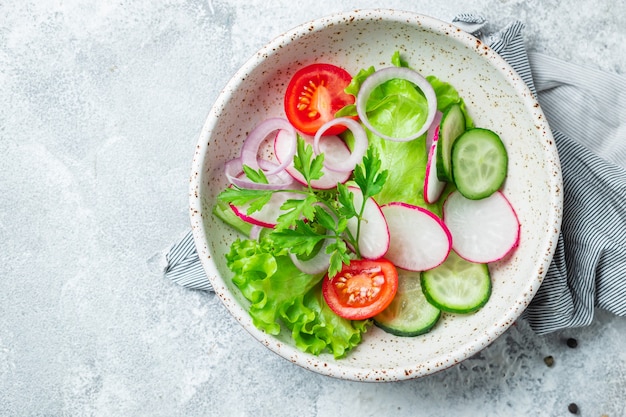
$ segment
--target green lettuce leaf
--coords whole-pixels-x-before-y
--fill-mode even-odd
[[[453,185],[449,185],[442,196],[436,204],[429,204],[424,201],[423,186],[428,155],[424,135],[412,141],[406,142],[397,142],[384,140],[368,131],[369,146],[377,150],[382,162],[382,169],[389,170],[389,176],[382,190],[375,198],[380,205],[395,201],[399,201],[427,208],[437,214],[441,215],[441,207],[446,195],[454,189]],[[419,129],[423,124],[426,117],[427,105],[423,94],[410,82],[403,80],[390,80],[373,91],[367,103],[369,121],[382,132],[390,136],[407,136]],[[431,75],[426,78],[433,88],[437,97],[438,110],[442,111],[454,103],[459,103],[465,114],[468,128],[474,123],[467,113],[464,102],[458,92],[451,84]],[[357,96],[360,85],[365,79],[374,72],[372,67],[360,71],[357,78],[346,91]],[[402,60],[399,53],[395,53],[392,58],[392,63],[397,66],[408,66],[407,62]],[[351,133],[346,131],[344,138],[350,147],[353,141]]]
[[[233,243],[226,257],[229,269],[234,273],[233,282],[250,303],[249,312],[255,326],[269,334],[276,335],[282,331],[283,326],[290,330],[297,347],[303,351],[318,354],[326,350],[330,352],[337,358],[345,356],[347,352],[360,343],[369,321],[352,321],[341,318],[329,309],[322,297],[321,284],[324,274],[308,275],[298,270],[285,250],[277,250],[269,238],[263,238],[259,241],[253,240],[238,240]]]
[[[465,104],[458,92],[451,84],[443,81],[432,75],[426,77],[427,80],[433,88],[437,97],[437,107],[439,111],[444,112],[451,104],[460,104],[462,110],[465,116],[467,128],[473,127],[473,121],[467,112]]]
[[[291,323],[292,335],[297,347],[303,351],[318,355],[327,349],[336,358],[345,357],[348,352],[362,342],[362,334],[366,332],[371,322],[370,320],[350,321],[336,315],[327,305],[322,295],[321,282],[304,296],[302,305],[293,304],[290,309],[290,313],[298,308],[314,313],[314,315],[299,314],[300,319]],[[307,316],[311,320],[306,320]]]

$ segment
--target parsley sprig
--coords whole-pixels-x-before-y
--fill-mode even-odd
[[[287,199],[281,206],[276,226],[268,235],[276,247],[286,248],[289,252],[302,257],[310,257],[318,251],[324,241],[329,240],[325,250],[330,256],[329,276],[333,277],[354,257],[360,258],[359,241],[365,206],[368,198],[373,197],[380,192],[388,176],[388,170],[381,170],[381,162],[374,148],[369,148],[361,163],[353,171],[352,181],[360,190],[363,196],[362,203],[355,207],[354,195],[346,184],[338,183],[335,190],[319,190],[312,187],[312,181],[320,179],[323,174],[324,154],[315,155],[311,146],[298,136],[296,153],[294,157],[294,166],[302,175],[307,185],[299,189],[262,190],[242,188],[234,186],[224,190],[218,197],[221,201],[239,206],[248,206],[247,213],[252,214],[262,209],[276,193],[291,193],[299,197]],[[244,171],[248,179],[257,183],[268,183],[262,170],[254,170],[244,165]],[[356,218],[356,233],[352,232],[348,225],[351,218]]]

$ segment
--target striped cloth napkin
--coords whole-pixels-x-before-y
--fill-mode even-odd
[[[476,36],[502,56],[518,73],[538,99],[553,131],[561,162],[564,185],[564,203],[562,228],[554,258],[542,284],[533,300],[522,316],[537,334],[543,334],[567,328],[585,326],[592,322],[595,308],[603,309],[620,316],[626,315],[626,77],[563,61],[542,54],[526,52],[522,33],[525,25],[517,20],[498,32],[484,33],[487,23],[483,17],[471,14],[461,14],[453,19],[453,24]],[[182,239],[166,251],[164,273],[165,277],[187,288],[210,291],[212,287],[203,270],[195,248],[190,230]]]

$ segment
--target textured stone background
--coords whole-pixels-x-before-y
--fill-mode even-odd
[[[500,28],[515,19],[524,21],[528,48],[617,73],[626,74],[626,2],[610,0],[540,0],[408,1],[320,0],[296,3],[289,0],[174,0],[152,1],[8,0],[0,3],[0,238],[2,243],[0,276],[0,416],[410,416],[419,415],[568,416],[567,404],[577,402],[582,416],[626,416],[626,320],[601,312],[590,327],[538,337],[521,321],[481,353],[448,370],[420,380],[383,384],[344,382],[305,371],[270,352],[239,327],[213,295],[184,290],[163,280],[158,267],[165,249],[188,229],[187,186],[194,146],[205,117],[222,86],[243,62],[270,39],[305,21],[342,10],[380,6],[412,10],[450,21],[459,12],[479,12],[489,19],[491,28]],[[575,336],[580,346],[571,350],[562,341]],[[556,364],[549,369],[542,359],[551,354]]]

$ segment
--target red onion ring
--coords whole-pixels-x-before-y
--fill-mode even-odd
[[[230,183],[240,188],[263,190],[277,190],[293,188],[295,181],[285,170],[281,170],[271,176],[266,174],[269,184],[256,183],[248,179],[244,174],[243,167],[243,163],[241,158],[236,158],[229,161],[224,164],[224,173]],[[264,170],[274,170],[278,165],[270,161],[264,160],[256,160],[257,166]]]
[[[249,238],[253,240],[257,240],[260,236],[261,233],[264,228],[265,227],[253,224],[250,231]]]
[[[390,67],[377,71],[365,79],[361,86],[357,97],[356,104],[357,113],[361,121],[368,129],[381,138],[388,140],[402,142],[409,141],[417,138],[426,132],[431,125],[435,116],[437,108],[437,99],[434,90],[428,81],[419,73],[411,69],[404,67]],[[407,137],[394,137],[386,135],[376,129],[369,121],[366,111],[366,104],[373,90],[380,85],[392,79],[403,79],[416,85],[423,92],[428,104],[428,114],[424,123],[420,129],[414,134]]]
[[[268,170],[264,170],[266,175],[273,175],[285,169],[293,159],[296,152],[297,136],[295,128],[290,124],[288,120],[284,118],[274,117],[265,120],[256,126],[248,135],[242,146],[241,155],[242,164],[250,167],[256,170],[259,169],[258,157],[258,153],[260,146],[269,134],[277,130],[285,130],[292,138],[290,146],[282,163],[275,165]]]
[[[324,158],[324,166],[331,171],[340,172],[348,172],[354,170],[357,164],[361,162],[368,148],[368,141],[367,134],[365,130],[358,121],[348,117],[340,117],[331,120],[322,125],[316,133],[314,137],[313,146],[314,152],[319,155],[320,153],[320,140],[323,134],[331,127],[337,125],[342,125],[346,127],[353,133],[355,142],[350,157],[342,161],[333,161],[329,158]]]

